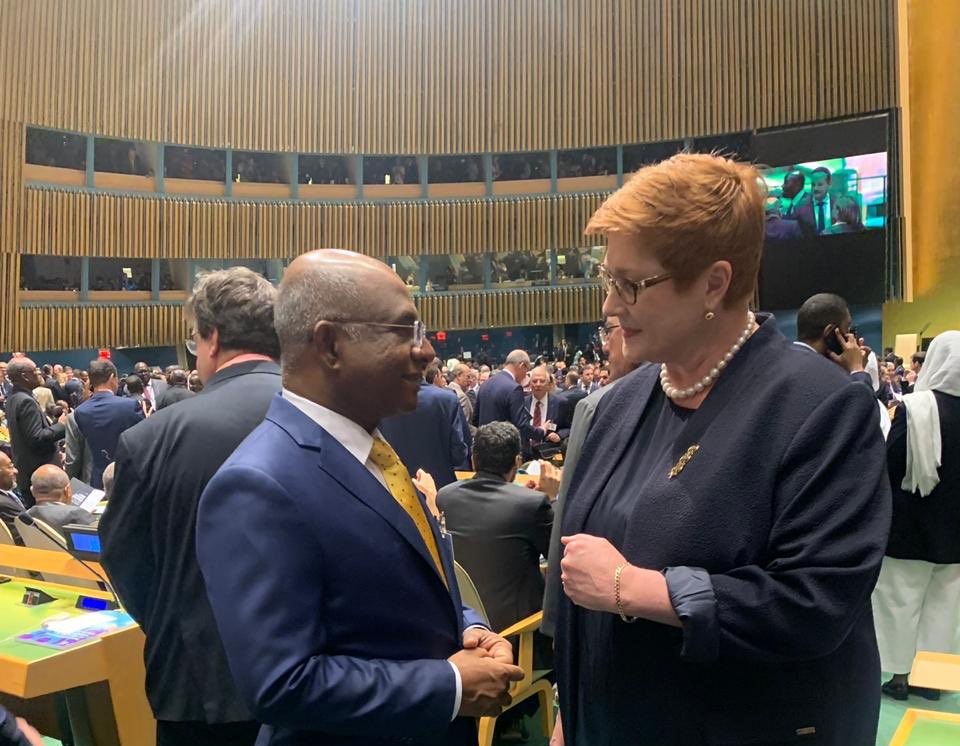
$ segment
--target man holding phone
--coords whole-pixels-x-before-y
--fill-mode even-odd
[[[822,292],[807,299],[800,308],[797,315],[797,339],[794,344],[820,354],[846,370],[852,377],[868,386],[875,392],[877,387],[868,369],[871,362],[876,366],[875,357],[852,325],[852,318],[846,301],[838,295]],[[885,438],[890,429],[890,419],[882,402],[878,402],[881,428]]]

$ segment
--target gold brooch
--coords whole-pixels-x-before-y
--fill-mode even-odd
[[[671,479],[679,475],[694,456],[700,449],[699,445],[696,444],[689,447],[681,456],[678,461],[671,469],[668,474],[668,478]]]

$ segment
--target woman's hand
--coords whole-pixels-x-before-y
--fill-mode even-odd
[[[561,568],[561,580],[565,594],[576,605],[592,610],[618,613],[615,596],[615,574],[618,566],[628,564],[625,558],[608,540],[585,534],[562,537],[561,541],[564,546],[564,554],[560,564]]]
[[[565,746],[565,741],[562,728],[561,715],[558,711],[556,718],[555,725],[552,736],[550,737],[549,746]]]
[[[420,468],[413,480],[414,485],[424,496],[431,513],[435,518],[439,518],[440,512],[436,502],[437,492],[435,481],[432,475]]]

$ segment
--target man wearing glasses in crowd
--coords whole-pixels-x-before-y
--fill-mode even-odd
[[[234,686],[196,559],[195,522],[200,495],[210,478],[244,438],[262,421],[270,400],[280,391],[279,346],[273,324],[276,289],[266,280],[247,268],[233,268],[201,275],[184,310],[193,330],[186,346],[195,359],[204,390],[188,404],[164,408],[119,436],[113,493],[101,521],[102,562],[125,606],[145,632],[146,689],[157,723],[157,746],[188,744],[243,746],[254,742],[260,728]]]
[[[449,542],[415,490],[406,468],[378,430],[381,419],[416,408],[423,372],[435,356],[404,283],[382,262],[350,252],[326,249],[299,256],[286,271],[277,301],[276,326],[282,350],[283,395],[274,399],[264,421],[219,470],[201,497],[197,527],[198,557],[237,686],[264,727],[258,744],[349,742],[388,745],[431,741],[456,746],[476,744],[476,716],[497,715],[510,700],[508,686],[524,674],[513,663],[511,644],[485,627],[476,613],[461,603]]]

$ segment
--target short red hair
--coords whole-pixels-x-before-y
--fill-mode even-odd
[[[594,213],[585,230],[586,235],[605,235],[615,233],[635,236],[650,247],[681,291],[715,261],[727,260],[733,268],[731,282],[724,304],[728,307],[752,295],[756,286],[763,246],[765,185],[755,167],[715,155],[682,153],[662,162],[640,169]]]

